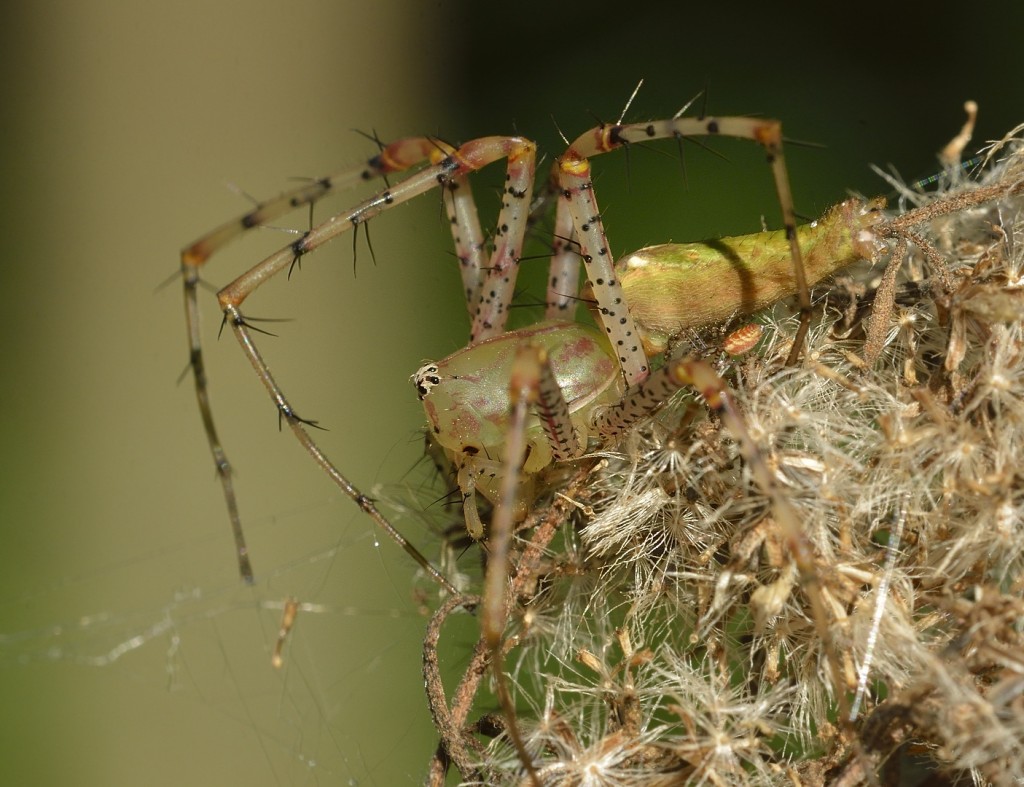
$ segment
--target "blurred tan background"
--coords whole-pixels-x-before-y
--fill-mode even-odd
[[[537,2],[492,6],[458,2],[138,3],[91,0],[4,11],[2,42],[3,211],[0,502],[0,782],[7,784],[417,784],[434,742],[419,675],[419,644],[425,624],[411,595],[409,562],[336,494],[285,432],[230,336],[217,341],[213,296],[203,293],[212,397],[236,481],[258,583],[243,589],[237,579],[228,526],[188,380],[176,382],[187,361],[180,288],[175,275],[180,247],[249,206],[227,183],[259,198],[369,156],[374,146],[350,130],[378,131],[384,139],[433,132],[455,141],[514,130],[538,139],[551,160],[560,146],[552,117],[568,135],[617,115],[639,77],[648,79],[629,117],[665,117],[707,84],[712,112],[781,116],[791,137],[825,144],[825,149],[790,149],[797,208],[812,216],[853,190],[885,192],[867,164],[893,162],[910,179],[932,172],[935,152],[959,127],[966,97],[980,101],[979,141],[1024,120],[1024,108],[1012,101],[1024,67],[1002,38],[1021,28],[1020,8],[997,21],[958,19],[954,7],[898,18],[845,7],[832,19],[815,7],[766,9],[754,15],[650,9],[628,17],[619,3],[593,3],[586,19]],[[407,379],[424,358],[451,352],[466,335],[458,285],[436,199],[426,198],[371,223],[377,265],[362,246],[355,275],[347,239],[311,256],[291,282],[274,281],[250,301],[252,314],[293,319],[273,326],[279,337],[260,341],[300,414],[322,421],[326,450],[360,487],[419,485],[420,411]],[[599,186],[614,249],[753,230],[778,216],[763,158],[751,144],[721,145],[728,162],[689,146],[685,186],[676,163],[641,149],[601,164]],[[214,261],[205,277],[217,287],[290,237],[267,228]],[[281,672],[269,668],[283,597],[321,606],[300,616]],[[402,525],[430,553],[431,537],[413,517]],[[498,168],[476,190],[485,201],[502,177]],[[456,635],[449,656],[455,670],[465,652]]]

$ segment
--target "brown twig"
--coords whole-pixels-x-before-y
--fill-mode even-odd
[[[431,760],[428,781],[432,785],[442,785],[449,760],[465,778],[477,769],[470,749],[481,755],[483,750],[479,742],[468,732],[466,723],[478,692],[481,680],[490,663],[490,650],[482,637],[476,644],[473,654],[453,695],[449,708],[440,675],[437,651],[441,628],[448,616],[458,607],[472,608],[479,604],[479,596],[457,596],[449,599],[439,608],[430,621],[424,643],[423,670],[430,709],[440,737],[439,745]],[[515,566],[511,581],[510,604],[514,604],[535,584],[537,571],[544,553],[560,526],[576,507],[572,499],[585,494],[585,485],[596,461],[582,461],[562,493],[548,504],[530,515],[521,530],[533,530],[532,535]]]

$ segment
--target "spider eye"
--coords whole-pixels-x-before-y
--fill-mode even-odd
[[[432,388],[441,382],[437,365],[433,363],[429,363],[420,368],[411,378],[417,390],[419,399],[422,400],[429,394]]]

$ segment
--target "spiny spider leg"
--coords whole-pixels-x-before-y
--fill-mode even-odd
[[[513,363],[509,384],[510,419],[505,444],[505,471],[501,483],[499,504],[492,521],[481,621],[482,638],[490,652],[497,694],[508,724],[508,734],[534,787],[541,787],[541,782],[519,730],[503,666],[503,637],[511,600],[507,595],[509,551],[512,536],[515,501],[527,452],[527,420],[533,410],[537,410],[542,424],[552,424],[554,428],[545,432],[562,436],[566,431],[575,438],[574,430],[568,415],[568,408],[543,349],[527,344],[519,346]],[[578,446],[564,446],[572,450]]]
[[[480,226],[476,205],[468,178],[464,175],[452,178],[446,186],[444,203],[449,222],[452,228],[456,256],[458,260],[462,277],[467,309],[471,320],[480,297],[481,279],[486,263],[485,239]]]
[[[197,292],[200,281],[200,268],[217,252],[246,231],[263,226],[275,219],[304,206],[311,206],[330,193],[355,186],[359,183],[409,169],[436,155],[439,149],[449,149],[441,143],[427,136],[399,140],[386,146],[362,166],[341,171],[291,189],[272,199],[262,202],[241,216],[221,225],[187,246],[181,251],[181,265],[187,333],[190,351],[189,364],[193,374],[196,395],[205,433],[223,491],[229,515],[241,578],[248,583],[253,583],[253,573],[231,478],[232,471],[214,424],[202,347]]]
[[[351,484],[323,453],[306,431],[307,422],[298,416],[279,387],[253,341],[252,331],[238,307],[265,282],[300,258],[341,234],[362,224],[383,211],[503,158],[508,158],[506,201],[499,218],[500,239],[491,258],[487,277],[483,283],[478,318],[488,331],[501,330],[507,315],[507,304],[511,299],[528,210],[528,197],[532,183],[535,149],[533,143],[518,137],[488,137],[470,141],[456,151],[440,147],[431,140],[430,158],[436,163],[415,173],[348,212],[336,215],[305,233],[300,239],[271,255],[224,287],[217,295],[224,318],[277,407],[300,443],[334,482],[428,573],[447,592],[454,593],[455,589],[379,512],[370,500]]]
[[[300,443],[337,486],[397,544],[439,585],[447,592],[454,594],[457,590],[440,571],[429,562],[377,509],[372,500],[355,487],[330,461],[306,431],[307,422],[296,414],[271,375],[269,369],[252,340],[249,329],[237,307],[229,304],[224,306],[225,318],[230,324],[247,357],[278,407],[279,412]]]
[[[649,370],[645,353],[613,268],[613,261],[595,197],[588,158],[637,142],[657,139],[722,135],[748,139],[764,146],[774,178],[799,296],[801,322],[787,363],[793,365],[797,359],[810,321],[810,301],[800,247],[797,241],[795,213],[782,147],[781,125],[778,121],[733,117],[711,118],[678,118],[633,124],[600,125],[578,137],[555,163],[558,181],[564,200],[559,201],[555,232],[565,237],[571,225],[579,242],[589,286],[597,300],[600,318],[617,353],[628,386],[636,385],[647,376]],[[559,295],[548,290],[549,309],[559,307]],[[567,286],[553,275],[552,286]]]

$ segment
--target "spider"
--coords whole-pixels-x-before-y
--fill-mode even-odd
[[[200,269],[214,253],[244,232],[300,207],[311,205],[331,191],[428,163],[424,168],[345,213],[332,217],[237,278],[217,293],[225,324],[230,326],[285,420],[314,459],[380,526],[438,580],[442,580],[397,532],[386,523],[366,497],[352,487],[309,438],[305,428],[309,423],[296,414],[261,358],[240,306],[261,284],[339,234],[357,228],[381,212],[439,186],[444,188],[472,324],[469,346],[512,346],[528,335],[504,331],[527,224],[537,148],[524,137],[500,136],[475,139],[457,148],[431,137],[407,138],[387,145],[361,169],[343,171],[287,192],[216,228],[182,250],[181,260],[191,365],[204,426],[229,509],[241,577],[252,582],[252,570],[240,523],[227,460],[213,422],[200,337],[197,298]],[[605,404],[618,400],[624,413],[636,409],[636,396],[624,399],[621,391],[634,389],[649,376],[648,359],[613,269],[593,191],[587,158],[641,141],[707,135],[722,135],[753,139],[767,150],[783,210],[796,287],[804,313],[809,308],[789,188],[781,147],[781,127],[777,121],[742,118],[674,118],[664,121],[598,126],[580,137],[559,160],[555,173],[562,195],[557,210],[546,321],[555,322],[553,344],[566,346],[573,340],[588,341],[605,383],[613,388]],[[502,158],[508,160],[503,204],[489,261],[484,259],[484,244],[467,178],[468,174]],[[597,305],[597,313],[615,353],[608,354],[597,337],[565,319],[577,299],[579,258],[583,258],[588,274],[587,285]],[[422,398],[432,382],[429,368],[416,374]],[[613,375],[600,354],[611,360],[621,373]],[[470,496],[473,488],[468,482],[463,491]]]
[[[413,173],[348,211],[333,216],[239,276],[216,294],[224,318],[292,433],[326,474],[453,598],[460,593],[325,456],[264,362],[240,306],[260,285],[337,236],[362,225],[382,212],[436,188],[443,189],[472,325],[467,347],[419,370],[413,377],[434,437],[450,456],[463,498],[466,528],[475,539],[484,535],[475,494],[479,493],[496,504],[487,544],[489,555],[480,617],[510,735],[532,783],[541,783],[516,727],[511,701],[502,676],[503,636],[510,603],[507,592],[508,556],[514,521],[531,500],[530,481],[546,465],[580,458],[593,442],[613,442],[685,385],[695,388],[732,434],[752,477],[769,502],[783,542],[796,567],[843,706],[839,656],[832,642],[813,553],[799,518],[731,400],[727,385],[708,363],[694,358],[670,358],[652,374],[649,354],[666,352],[686,327],[748,313],[788,295],[798,295],[801,319],[788,360],[795,364],[810,320],[809,285],[859,258],[878,259],[890,238],[898,239],[890,269],[901,261],[922,215],[883,222],[876,202],[849,201],[807,228],[797,228],[782,149],[779,121],[747,118],[676,117],[656,122],[602,124],[579,136],[555,162],[551,176],[558,197],[545,320],[522,330],[504,330],[528,223],[535,176],[536,145],[522,136],[484,136],[455,147],[431,137],[406,138],[384,146],[361,170],[339,173],[286,193],[217,228],[184,249],[181,260],[192,367],[201,415],[230,513],[241,577],[253,581],[230,475],[230,467],[213,424],[198,325],[197,294],[200,268],[215,252],[243,232],[355,182],[407,171]],[[638,142],[716,135],[751,139],[766,150],[783,215],[782,234],[749,236],[752,253],[720,253],[713,260],[699,244],[673,244],[643,250],[613,265],[590,174],[589,158]],[[468,181],[469,174],[502,159],[507,161],[501,209],[489,257]],[[571,320],[570,307],[576,302],[580,258],[586,272],[585,292],[593,300],[599,331]],[[697,292],[696,302],[714,303],[713,311],[696,315],[665,294],[670,290]],[[743,261],[761,256],[760,267]]]

